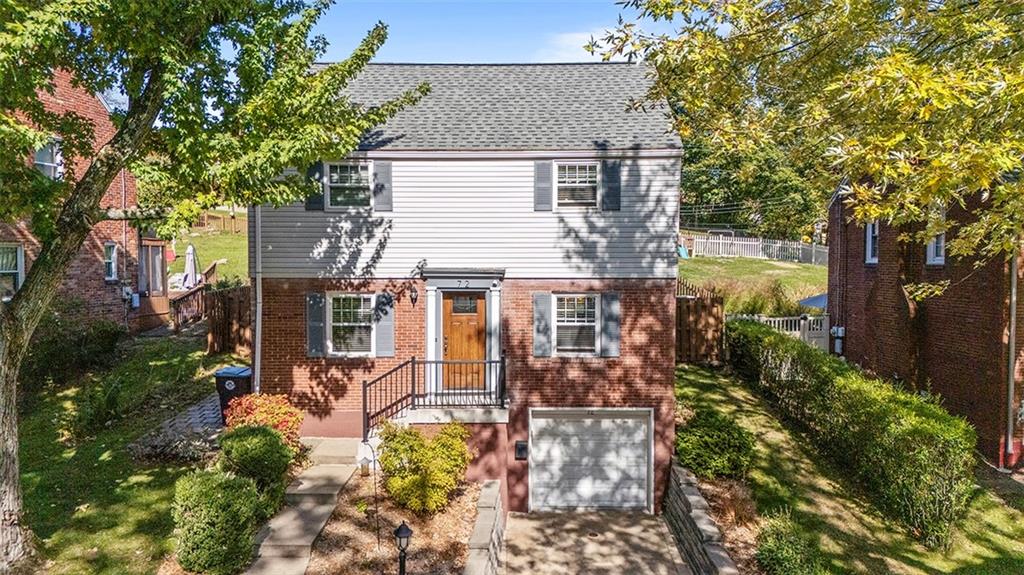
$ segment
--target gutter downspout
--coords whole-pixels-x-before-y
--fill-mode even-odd
[[[1009,314],[1008,350],[1007,367],[1007,415],[1005,443],[1005,452],[1008,461],[1014,453],[1013,439],[1016,420],[1015,413],[1015,380],[1016,346],[1017,297],[1018,279],[1018,259],[1021,255],[1019,247],[1011,258],[1010,267],[1010,291]]]
[[[254,346],[253,379],[254,393],[260,393],[262,326],[262,254],[261,205],[256,205],[255,210],[255,289],[256,302],[255,307],[255,314],[256,320]]]

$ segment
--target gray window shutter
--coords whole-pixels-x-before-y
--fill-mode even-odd
[[[552,211],[552,161],[535,161],[534,166],[534,211]]]
[[[392,168],[392,161],[374,160],[373,167],[374,172],[373,177],[373,206],[375,211],[382,211],[386,212],[393,211]]]
[[[395,357],[395,309],[393,296],[387,292],[377,293],[376,302],[375,325],[375,337],[376,357]]]
[[[326,297],[324,293],[306,293],[307,353],[307,357],[325,357],[326,334],[325,326],[326,314]]]
[[[324,167],[323,162],[316,162],[308,168],[306,174],[308,180],[321,183],[321,193],[306,197],[305,208],[308,211],[324,211],[324,196],[322,188],[323,174]]]
[[[601,357],[620,357],[620,349],[621,313],[620,295],[616,292],[606,292],[601,295]]]
[[[601,204],[602,210],[609,211],[619,211],[621,208],[621,160],[603,160],[601,166],[602,176]]]
[[[535,357],[550,357],[552,353],[552,317],[551,294],[547,292],[535,292],[533,295],[533,348]]]

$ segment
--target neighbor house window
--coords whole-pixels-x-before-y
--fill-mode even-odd
[[[36,151],[34,158],[34,167],[43,174],[51,179],[57,180],[62,178],[63,174],[62,158],[59,141],[55,141]]]
[[[10,300],[21,286],[24,280],[24,259],[21,245],[4,245],[0,244],[0,300],[5,301]]]
[[[571,353],[597,353],[597,332],[599,303],[597,294],[583,294],[581,295],[558,295],[554,296],[555,316],[555,331],[556,351]]]
[[[865,263],[869,264],[878,263],[878,256],[879,224],[877,220],[867,223],[865,230]]]
[[[375,297],[371,295],[361,295],[342,294],[330,296],[329,301],[328,318],[330,327],[329,346],[330,353],[334,355],[351,356],[369,356],[373,354],[374,328],[374,319],[373,314]]]
[[[113,242],[106,242],[104,245],[104,274],[105,280],[111,281],[115,281],[118,279],[117,256],[117,245]]]
[[[556,187],[557,205],[561,207],[596,207],[598,198],[599,167],[597,163],[555,163],[556,177]]]
[[[371,203],[371,165],[367,162],[352,162],[348,163],[326,164],[326,196],[329,207],[369,207]]]
[[[942,265],[945,261],[945,233],[940,233],[935,236],[928,242],[926,250],[927,260],[927,264],[936,265]]]

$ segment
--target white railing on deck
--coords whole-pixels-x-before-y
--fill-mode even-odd
[[[728,314],[726,320],[746,320],[755,321],[769,326],[780,332],[791,336],[828,352],[830,326],[828,313],[820,316],[809,316],[771,317],[760,315]]]
[[[721,235],[693,235],[692,256],[723,257],[741,257],[799,262],[827,266],[828,250],[826,246],[795,241],[767,239],[754,237],[737,237]]]

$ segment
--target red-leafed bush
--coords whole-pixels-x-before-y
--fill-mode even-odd
[[[229,430],[242,426],[267,426],[279,432],[289,448],[296,452],[300,449],[299,432],[304,417],[302,412],[291,404],[285,395],[252,394],[238,397],[231,400],[226,411],[226,425]]]

